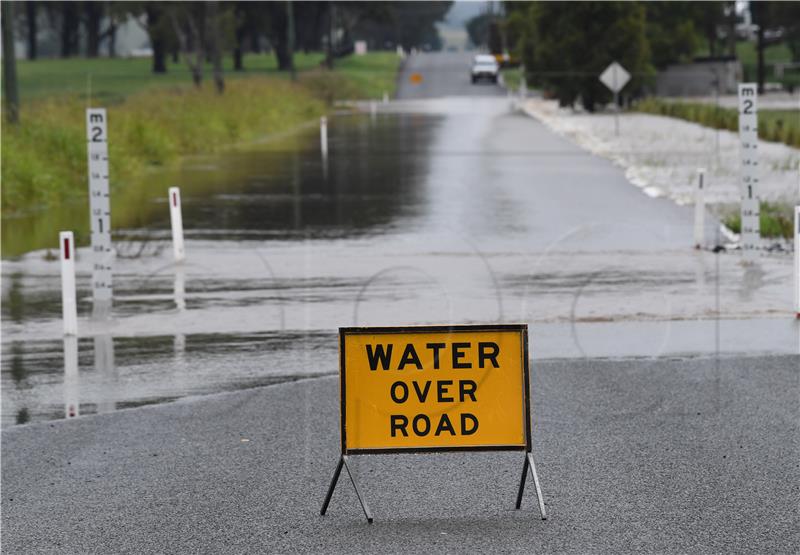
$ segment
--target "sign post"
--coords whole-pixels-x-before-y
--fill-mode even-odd
[[[619,99],[618,94],[624,87],[630,79],[630,75],[625,68],[615,61],[608,66],[599,77],[600,81],[609,89],[613,92],[614,98],[615,120],[615,135],[619,136],[619,124],[618,120],[619,108]]]
[[[532,453],[529,386],[527,325],[498,324],[482,326],[440,326],[340,328],[340,411],[341,454],[321,510],[321,515],[325,514],[343,466],[347,471],[368,522],[372,523],[372,516],[350,470],[349,456],[380,453],[509,450],[524,451],[523,471],[515,508],[520,508],[528,470],[533,478],[542,519],[546,519],[546,512]]]
[[[760,245],[760,207],[758,193],[759,182],[758,161],[758,128],[757,105],[757,85],[753,83],[740,83],[738,89],[739,111],[739,125],[741,168],[741,245],[744,263],[750,263],[757,259]]]
[[[698,178],[697,188],[695,194],[694,227],[694,241],[696,250],[702,248],[705,242],[705,236],[704,217],[705,213],[704,202],[704,177],[705,169],[701,168],[697,170]]]
[[[328,154],[328,145],[327,122],[327,118],[324,116],[320,118],[320,141],[321,153],[323,158],[327,158]]]
[[[93,317],[97,319],[107,318],[110,314],[112,299],[112,265],[113,255],[110,226],[109,172],[106,110],[102,108],[91,108],[86,111],[89,181],[91,242],[93,266],[92,275]]]

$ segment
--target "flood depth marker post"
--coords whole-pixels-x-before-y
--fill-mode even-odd
[[[750,263],[758,258],[758,250],[760,246],[760,208],[758,194],[759,179],[758,164],[758,128],[757,105],[757,85],[753,83],[740,83],[738,87],[740,151],[741,163],[741,210],[740,214],[741,224],[741,248],[743,252],[743,259],[744,263]]]
[[[93,319],[105,319],[110,315],[112,300],[112,265],[113,255],[110,225],[109,172],[106,110],[102,108],[88,108],[86,112],[89,180],[91,243],[93,268],[92,273]]]
[[[77,336],[77,313],[76,292],[75,269],[75,249],[73,232],[69,231],[59,232],[59,239],[61,270],[63,331],[65,336]]]
[[[364,454],[489,451],[520,451],[525,455],[515,508],[520,509],[528,472],[532,475],[542,520],[546,519],[545,505],[532,454],[527,326],[518,324],[497,324],[493,325],[340,328],[340,456],[320,512],[325,515],[342,470],[346,469],[368,523],[373,521],[372,515],[352,473],[349,457]]]
[[[174,256],[176,264],[185,261],[184,238],[182,220],[182,214],[180,192],[179,187],[170,187],[168,191],[169,195],[170,214]]]
[[[704,217],[705,213],[704,202],[704,179],[705,169],[701,168],[697,170],[698,178],[697,187],[695,191],[694,229],[694,241],[696,250],[702,248],[705,242],[705,236]]]

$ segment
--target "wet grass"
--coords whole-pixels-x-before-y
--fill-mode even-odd
[[[637,111],[682,119],[716,129],[723,129],[736,132],[738,128],[738,110],[708,104],[666,101],[655,98],[647,98],[637,103],[633,108]],[[759,110],[758,116],[759,122],[759,137],[767,141],[780,142],[796,148],[800,148],[800,110]]]
[[[787,203],[782,203],[762,202],[760,205],[760,232],[762,237],[769,238],[778,238],[791,239],[793,235],[793,207]],[[735,233],[741,233],[741,222],[740,213],[732,211],[723,216],[723,223]]]

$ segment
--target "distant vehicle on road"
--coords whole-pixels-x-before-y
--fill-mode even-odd
[[[481,78],[486,78],[497,84],[499,71],[499,65],[494,56],[481,54],[474,57],[471,69],[471,80],[473,84],[478,82]]]

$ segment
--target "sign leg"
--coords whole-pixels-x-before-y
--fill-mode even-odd
[[[533,479],[542,520],[546,520],[547,519],[545,506],[540,484],[533,457],[531,452],[527,452],[523,466],[523,469],[519,487],[516,505],[515,509],[520,509],[528,470],[529,468]]]
[[[322,507],[320,513],[320,515],[324,516],[326,512],[334,490],[339,478],[344,462],[342,457],[339,458],[336,469],[334,473],[327,493]]]
[[[363,510],[366,518],[369,524],[373,523],[373,518],[370,510],[365,500],[361,495],[355,480],[349,467],[347,455],[342,455],[341,459],[343,462],[347,471],[347,472]]]
[[[538,476],[533,458],[532,452],[527,452],[527,459],[529,460],[531,473],[533,478],[540,510],[542,520],[546,520],[547,517],[542,493]]]
[[[524,461],[522,473],[516,502],[515,509],[518,510],[520,509],[528,470],[528,459],[526,454]]]

